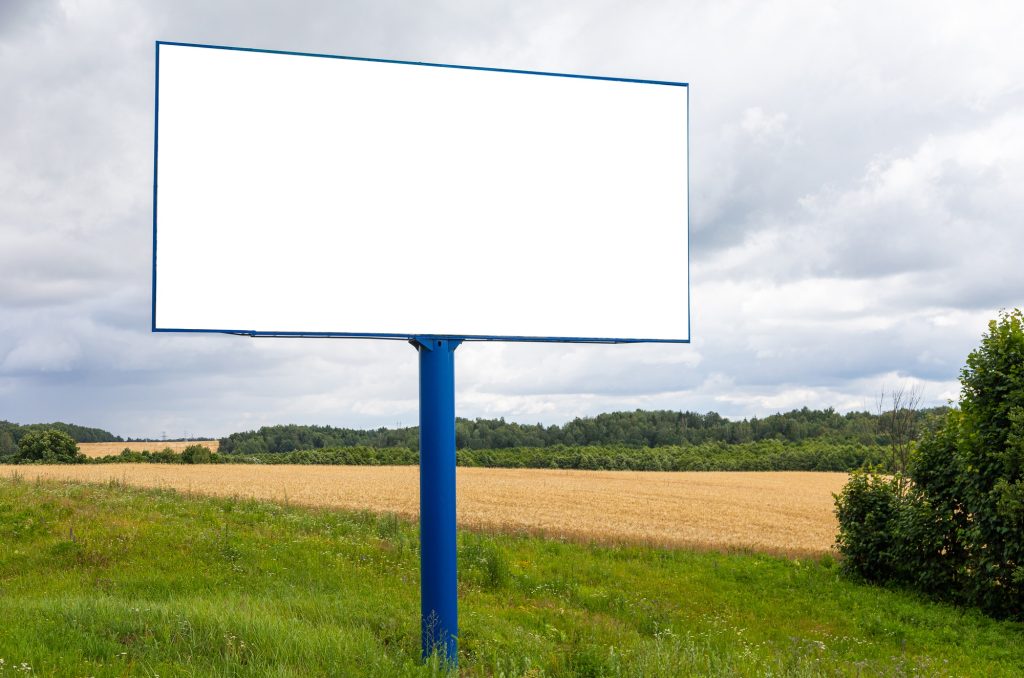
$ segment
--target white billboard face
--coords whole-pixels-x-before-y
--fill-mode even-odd
[[[532,340],[689,340],[687,127],[688,87],[679,84],[517,72],[160,43],[157,47],[157,144],[154,207],[154,330],[390,337],[429,335]]]

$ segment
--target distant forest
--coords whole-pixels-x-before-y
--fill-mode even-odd
[[[0,457],[4,457],[17,451],[17,444],[23,435],[31,431],[48,430],[58,430],[69,435],[77,442],[123,442],[122,438],[102,429],[86,427],[60,422],[22,425],[4,420],[0,420]]]
[[[879,415],[866,412],[837,413],[834,409],[814,410],[805,408],[760,418],[730,420],[713,412],[705,414],[673,411],[650,411],[616,412],[575,419],[563,425],[521,424],[507,422],[503,419],[458,419],[456,423],[456,445],[459,450],[487,450],[615,445],[633,448],[697,445],[708,443],[739,444],[773,440],[790,443],[814,441],[868,445],[886,445],[890,442],[879,425]],[[220,453],[249,455],[353,447],[418,449],[418,427],[366,430],[322,426],[278,425],[230,435],[220,439]],[[944,407],[917,411],[920,423],[949,409]]]

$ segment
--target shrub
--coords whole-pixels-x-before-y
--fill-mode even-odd
[[[949,411],[937,426],[929,428],[911,455],[908,471],[911,482],[904,497],[889,487],[893,483],[882,477],[856,473],[835,501],[840,525],[837,546],[848,562],[847,569],[873,581],[901,583],[942,598],[969,603],[997,616],[1024,618],[1024,314],[1017,309],[991,321],[979,347],[971,352],[961,373],[960,409]]]
[[[212,452],[207,446],[195,444],[185,447],[181,454],[181,462],[187,464],[209,464],[212,460]]]
[[[84,455],[79,455],[77,444],[71,436],[58,430],[48,429],[31,431],[22,436],[18,444],[18,452],[15,458],[15,463],[35,463],[58,464],[81,463],[84,459]]]
[[[894,480],[886,476],[868,471],[859,471],[852,474],[851,478],[840,494],[835,496],[836,511],[840,526],[837,542],[838,550],[844,555],[843,566],[846,571],[870,581],[887,582],[897,579],[895,569],[896,528],[899,500],[898,489]]]

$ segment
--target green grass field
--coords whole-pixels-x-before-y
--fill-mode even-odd
[[[417,528],[394,517],[290,507],[265,502],[205,498],[119,486],[0,480],[0,675],[111,676],[392,676],[441,674],[439,666],[419,663]],[[844,580],[832,562],[793,561],[765,556],[580,545],[532,537],[460,533],[460,672],[470,676],[807,676],[830,675],[1018,676],[1024,673],[1024,625],[991,620],[979,614]]]

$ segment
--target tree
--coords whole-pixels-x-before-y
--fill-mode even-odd
[[[68,434],[57,430],[49,429],[43,430],[30,431],[22,436],[18,444],[17,463],[36,463],[63,464],[78,463],[84,460],[84,455],[79,455],[77,444]]]
[[[879,432],[889,441],[891,466],[899,499],[904,497],[909,487],[908,470],[912,446],[917,437],[918,408],[922,398],[921,388],[915,386],[901,385],[889,392],[883,387],[879,397],[877,407]]]
[[[1016,309],[991,322],[980,347],[971,353],[961,373],[962,387],[960,405],[963,417],[963,427],[957,446],[960,492],[966,512],[972,519],[963,531],[967,552],[967,566],[971,572],[982,572],[986,575],[968,577],[969,595],[985,608],[1021,616],[1024,593],[1024,469],[1024,313]]]
[[[7,429],[0,429],[0,460],[16,457],[18,453],[18,447],[12,434]]]

